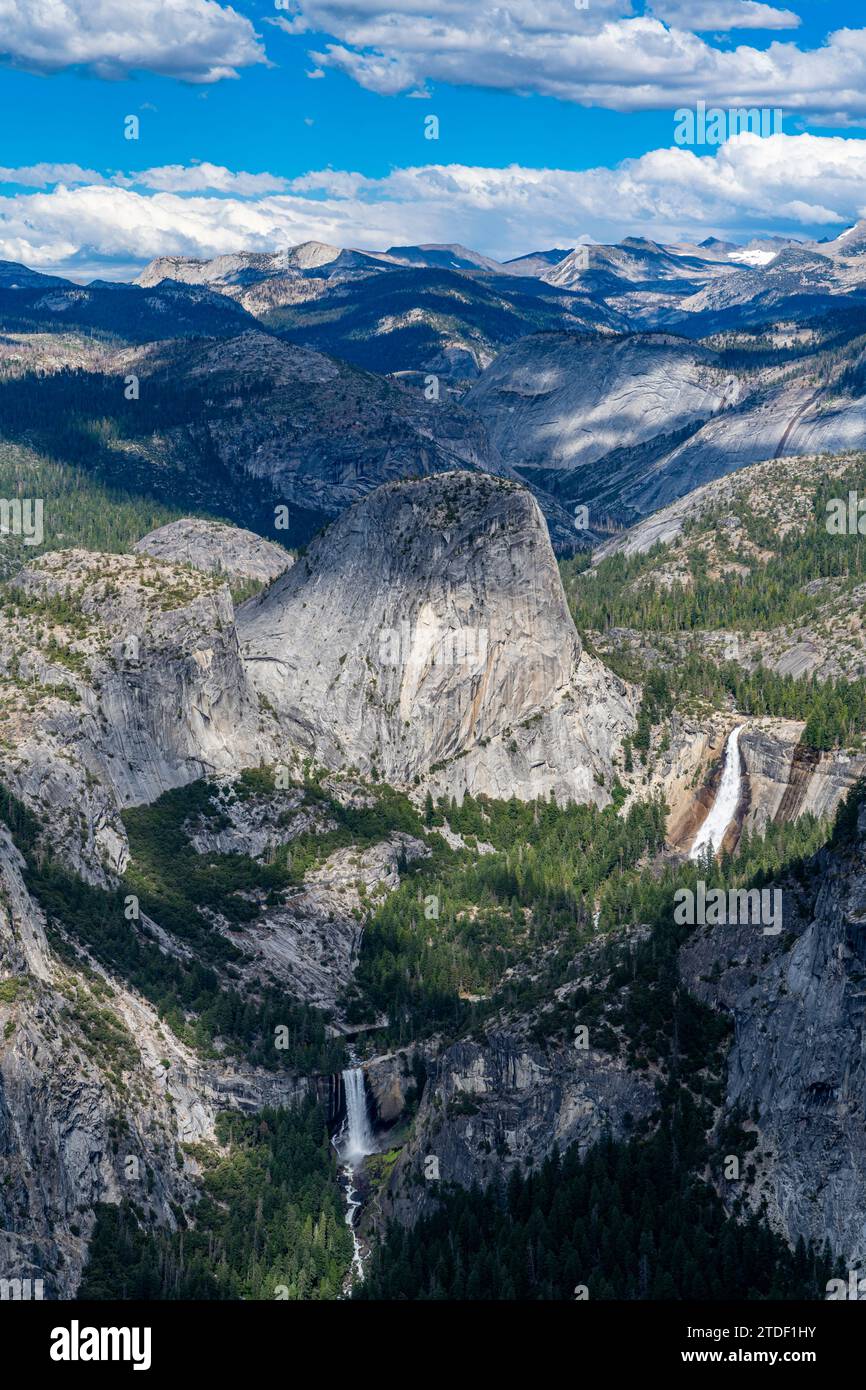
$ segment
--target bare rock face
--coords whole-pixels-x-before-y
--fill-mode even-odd
[[[301,562],[237,613],[219,576],[151,557],[55,551],[26,566],[0,610],[0,776],[50,828],[53,852],[90,881],[115,882],[128,857],[120,810],[203,775],[221,782],[258,763],[290,762],[299,751],[331,766],[373,768],[406,787],[429,775],[443,788],[606,800],[616,747],[633,724],[633,694],[584,654],[570,619],[541,513],[524,488],[481,475],[454,473],[386,487],[342,517]],[[211,1138],[217,1109],[293,1103],[316,1079],[266,1073],[219,1058],[203,1061],[178,1040],[139,994],[98,967],[71,966],[48,946],[42,911],[28,893],[17,852],[4,834],[0,842],[0,1152],[9,1179],[0,1190],[0,1261],[10,1277],[45,1279],[48,1296],[70,1297],[78,1285],[96,1202],[135,1198],[154,1222],[170,1226],[193,1190],[197,1164],[178,1146]],[[338,848],[244,935],[240,985],[270,977],[311,1002],[333,1006],[354,969],[365,909],[399,885],[401,863],[427,852],[422,842],[396,834],[361,852]],[[583,1086],[546,1076],[544,1059],[521,1039],[486,1045],[481,1057],[454,1056],[454,1077],[474,1076],[506,1098],[491,1103],[485,1134],[513,1112],[516,1152],[547,1150],[551,1134],[591,1139],[603,1118],[592,1078]],[[288,808],[246,803],[213,828],[191,826],[197,849],[261,854],[328,819],[288,793]],[[441,1145],[448,1162],[468,1164],[472,1140],[458,1129]],[[154,935],[168,952],[181,949],[154,925]],[[116,1132],[120,1112],[130,1114],[129,1130]]]
[[[569,471],[583,469],[611,451],[648,442],[655,436],[670,434],[693,422],[706,420],[737,399],[738,381],[720,369],[714,354],[684,339],[662,334],[595,337],[583,334],[548,333],[527,337],[501,353],[469,395],[468,401],[487,423],[491,437],[506,462],[520,468]]]
[[[804,726],[800,720],[762,720],[745,730],[740,741],[744,770],[749,790],[749,806],[745,824],[751,830],[765,831],[767,824],[773,821],[789,821],[810,813],[820,819],[832,816],[840,802],[866,769],[866,756],[838,750],[820,752],[803,746],[800,741]]]
[[[494,1177],[545,1158],[557,1144],[561,1152],[575,1143],[585,1153],[606,1131],[618,1136],[655,1109],[657,1101],[652,1083],[612,1055],[571,1048],[538,1046],[505,1029],[492,1032],[481,1043],[460,1041],[426,1062],[428,1077],[418,1114],[383,1198],[383,1213],[409,1225],[435,1205],[437,1180],[468,1186],[477,1181],[483,1186]],[[405,1053],[368,1063],[368,1084],[382,1121],[397,1113],[411,1078]]]
[[[0,1154],[4,1178],[0,1191],[0,1268],[5,1279],[43,1279],[46,1297],[73,1297],[82,1270],[96,1202],[132,1198],[144,1206],[154,1221],[173,1226],[172,1203],[193,1193],[194,1164],[187,1165],[176,1146],[184,1140],[212,1139],[215,1114],[220,1107],[216,1075],[184,1046],[139,996],[104,977],[100,970],[81,971],[62,963],[48,948],[42,911],[30,896],[22,878],[23,863],[4,828],[0,835]],[[249,1072],[246,1086],[255,1094],[256,1074]],[[127,1125],[118,1128],[118,1115],[125,1112]]]
[[[231,773],[277,756],[268,718],[247,681],[238,650],[232,602],[227,588],[215,578],[139,556],[102,555],[83,551],[63,551],[43,556],[16,576],[16,595],[0,611],[0,738],[3,742],[2,776],[41,818],[51,822],[56,852],[89,880],[124,871],[126,848],[118,808],[152,800],[162,792],[222,769]]]
[[[184,518],[154,530],[139,540],[133,548],[136,553],[149,555],[159,560],[190,565],[197,569],[233,578],[258,580],[266,585],[291,566],[294,557],[282,548],[245,529],[197,518]]]
[[[255,687],[291,739],[328,767],[356,767],[404,787],[427,777],[436,790],[528,798],[546,794],[603,804],[608,801],[614,755],[635,721],[632,690],[584,653],[569,613],[542,515],[530,493],[509,481],[455,471],[435,478],[388,485],[341,516],[295,568],[237,612],[238,630],[245,667]]]
[[[541,512],[524,488],[482,475],[454,474],[386,487],[342,517],[303,560],[238,613],[245,649],[239,647],[235,608],[220,576],[152,557],[52,551],[21,570],[0,609],[0,777],[49,827],[56,857],[91,881],[115,883],[129,853],[119,811],[197,778],[234,778],[245,767],[291,761],[298,750],[332,766],[373,768],[406,787],[427,774],[445,789],[608,799],[614,752],[633,723],[633,693],[586,656],[571,622]],[[42,910],[28,892],[20,858],[4,832],[0,837],[0,1158],[8,1180],[0,1189],[0,1265],[10,1278],[44,1278],[47,1296],[71,1297],[79,1283],[96,1202],[134,1198],[154,1223],[172,1226],[175,1206],[191,1196],[198,1166],[179,1146],[212,1138],[218,1109],[291,1103],[315,1085],[315,1078],[266,1073],[220,1058],[203,1060],[177,1039],[141,995],[96,965],[71,964],[48,946]],[[428,851],[420,841],[396,834],[361,852],[338,848],[246,934],[241,985],[268,976],[310,1001],[333,1006],[355,967],[364,909],[399,885],[401,864]],[[540,1153],[553,1129],[565,1138],[583,1133],[583,1090],[549,1096],[542,1061],[520,1040],[512,1063],[500,1044],[456,1070],[490,1070],[490,1087],[518,1088],[507,1100]],[[324,820],[297,802],[297,825],[253,801],[213,829],[191,827],[201,851],[261,853]],[[465,1137],[454,1135],[454,1157],[469,1154]],[[153,929],[164,950],[179,951],[166,933]],[[120,1113],[129,1115],[129,1130],[116,1129]]]
[[[314,1006],[332,1011],[340,1019],[339,1000],[357,965],[366,912],[400,884],[398,868],[401,858],[408,861],[430,854],[421,842],[405,834],[398,834],[361,852],[354,848],[335,851],[319,868],[307,873],[302,887],[277,906],[268,908],[260,920],[233,938],[252,963],[241,972],[259,977],[265,970],[270,978],[282,982],[293,995]]]
[[[458,474],[387,487],[336,523],[301,564],[279,577],[270,593],[236,611],[221,577],[146,556],[100,555],[83,551],[52,552],[22,569],[0,614],[0,742],[3,778],[43,820],[50,817],[60,857],[93,882],[124,871],[127,846],[118,811],[196,779],[266,763],[293,763],[299,750],[331,768],[357,767],[412,789],[425,777],[436,791],[608,800],[614,752],[633,721],[633,693],[584,652],[570,620],[541,513],[522,487],[484,476]]]

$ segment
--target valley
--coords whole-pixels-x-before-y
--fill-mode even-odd
[[[158,257],[124,286],[80,285],[5,262],[0,275],[0,492],[44,502],[44,535],[2,534],[0,552],[0,1263],[56,1299],[571,1299],[819,1299],[829,1279],[866,1255],[860,1037],[866,696],[864,539],[857,525],[827,529],[834,502],[864,491],[863,225],[830,243],[662,245],[642,238],[498,261],[457,245],[398,245],[376,253],[309,242],[270,252]],[[779,920],[678,921],[675,904],[713,894],[781,904]]]

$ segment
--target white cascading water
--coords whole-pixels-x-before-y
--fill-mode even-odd
[[[741,792],[739,741],[742,725],[732,731],[727,741],[721,781],[713,804],[693,843],[689,856],[693,861],[705,857],[708,848],[713,855],[720,849],[727,829],[735,815]]]
[[[374,1152],[374,1144],[367,1106],[367,1101],[364,1074],[360,1067],[343,1070],[342,1075],[346,1107],[346,1121],[344,1142],[341,1151],[341,1156],[346,1163],[354,1167],[364,1157]]]
[[[343,1087],[346,1109],[345,1123],[336,1144],[343,1164],[343,1183],[346,1201],[346,1223],[351,1231],[353,1242],[353,1254],[352,1267],[346,1288],[347,1293],[355,1281],[363,1279],[363,1249],[355,1228],[356,1214],[362,1203],[355,1185],[355,1170],[365,1156],[375,1152],[375,1144],[368,1111],[364,1073],[361,1068],[349,1068],[342,1072]]]

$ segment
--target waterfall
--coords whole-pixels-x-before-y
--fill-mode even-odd
[[[356,1166],[363,1157],[374,1152],[375,1147],[368,1112],[364,1073],[361,1068],[352,1068],[342,1071],[346,1108],[346,1123],[341,1156],[344,1162],[351,1166]]]
[[[727,741],[722,776],[714,802],[693,843],[689,857],[693,860],[703,858],[709,849],[712,854],[716,854],[721,846],[727,829],[735,815],[741,792],[739,741],[742,725],[732,731]]]
[[[363,1201],[356,1186],[356,1170],[365,1156],[376,1151],[368,1109],[364,1074],[361,1068],[353,1067],[342,1071],[343,1088],[346,1108],[345,1121],[339,1137],[334,1140],[342,1163],[342,1184],[346,1201],[346,1222],[351,1232],[353,1244],[353,1256],[351,1270],[343,1292],[349,1294],[354,1283],[363,1280],[365,1251],[356,1228],[356,1218]],[[355,1060],[354,1053],[349,1054]]]

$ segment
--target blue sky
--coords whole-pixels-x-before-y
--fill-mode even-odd
[[[137,168],[196,160],[291,176],[329,164],[379,177],[392,168],[428,160],[430,148],[423,138],[422,118],[430,109],[441,117],[437,161],[501,166],[514,163],[576,169],[614,163],[670,142],[674,104],[660,110],[636,114],[583,106],[537,94],[486,90],[482,87],[430,82],[431,101],[368,92],[340,72],[329,72],[323,80],[310,80],[306,75],[314,66],[307,54],[327,45],[328,35],[319,31],[292,36],[262,24],[262,18],[279,12],[242,0],[233,6],[262,32],[273,67],[251,66],[237,79],[202,87],[142,72],[122,81],[104,81],[77,68],[47,77],[8,69],[0,73],[1,164],[27,165],[42,161],[75,162],[101,168]],[[802,27],[788,33],[736,30],[718,36],[713,46],[729,49],[744,41],[761,50],[782,37],[817,48],[830,30],[864,23],[862,7],[853,0],[793,0]],[[121,133],[124,115],[140,111],[144,130],[139,144],[132,149]],[[840,127],[817,126],[792,113],[784,122],[789,134],[803,128],[827,133]]]
[[[6,0],[16,12],[6,64],[0,70],[1,165],[0,254],[43,265],[122,275],[153,253],[199,254],[303,238],[307,219],[310,235],[367,245],[370,237],[464,241],[472,234],[479,249],[501,255],[582,236],[603,240],[637,232],[672,237],[717,232],[742,238],[775,229],[807,237],[831,234],[866,210],[866,28],[853,0],[801,0],[763,5],[737,0],[589,0],[585,12],[564,0],[516,0],[500,9],[490,0],[389,0],[287,0],[294,8],[248,3],[209,6],[222,20],[214,29],[204,0],[177,0],[189,9],[189,32],[179,28],[161,54],[162,0],[67,0],[82,21],[77,43],[38,32],[34,0]],[[667,174],[657,153],[673,149],[673,110],[700,100],[715,105],[758,102],[783,109],[785,138],[774,155],[743,149],[680,151]],[[15,177],[33,166],[75,166],[104,180],[118,170],[135,184],[135,173],[205,164],[288,181],[331,171],[310,189],[282,188],[244,195],[217,179],[211,190],[180,188],[177,177],[151,175],[145,191],[85,199],[82,190],[98,182],[62,169]],[[448,191],[400,172],[433,166],[469,170],[520,170],[507,188],[461,173],[453,192],[454,234],[447,227]],[[140,118],[140,139],[123,139],[125,116]],[[424,140],[424,117],[439,117],[439,140]],[[168,205],[182,197],[198,199],[192,216]],[[341,188],[337,174],[362,175],[363,187]],[[99,34],[93,6],[116,25]],[[556,180],[536,181],[536,170],[556,171]],[[733,181],[736,195],[726,206],[722,188]],[[704,198],[687,193],[709,178]],[[848,31],[845,41],[826,42],[835,31]]]

